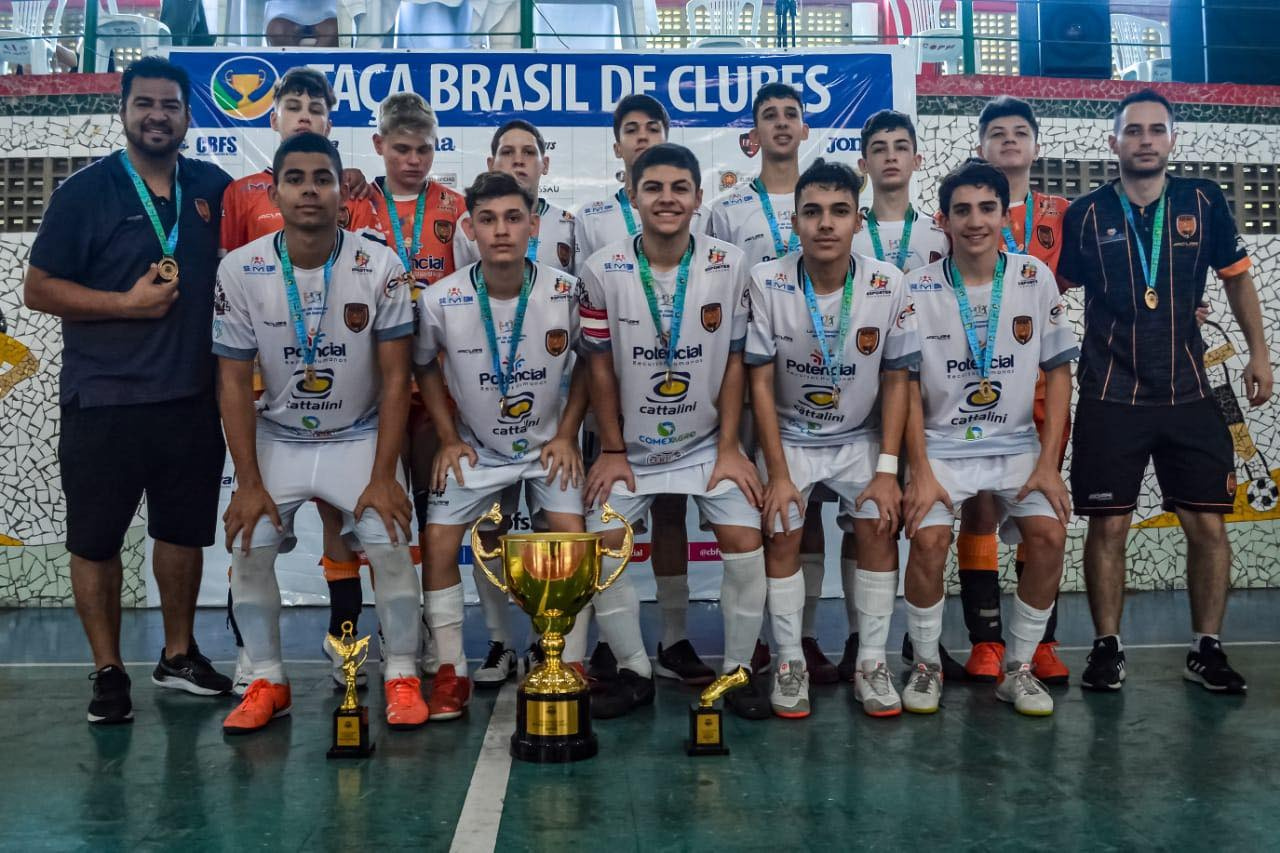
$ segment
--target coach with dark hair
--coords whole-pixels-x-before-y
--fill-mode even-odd
[[[215,397],[211,331],[222,194],[231,179],[222,169],[178,154],[189,124],[190,83],[186,71],[156,57],[135,62],[123,75],[121,114],[127,147],[77,172],[54,192],[32,249],[24,290],[27,307],[63,318],[60,451],[72,591],[94,658],[94,694],[87,716],[91,723],[131,722],[130,678],[124,673],[119,644],[122,573],[120,550],[141,497],[147,496],[149,534],[155,541],[152,564],[161,599],[165,640],[152,680],[157,685],[213,696],[230,690],[231,680],[214,671],[193,640],[193,618],[202,569],[202,548],[213,543],[225,451]]]

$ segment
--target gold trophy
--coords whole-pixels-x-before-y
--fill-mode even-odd
[[[730,750],[724,745],[722,725],[722,711],[714,707],[714,703],[729,691],[744,686],[749,683],[750,673],[741,665],[732,673],[720,676],[699,695],[699,703],[690,707],[690,736],[685,745],[687,754],[691,756],[728,755]]]
[[[224,73],[224,82],[241,97],[240,101],[235,106],[236,110],[250,105],[249,96],[265,83],[265,73],[261,71],[246,73],[234,73],[230,69]]]
[[[623,572],[632,553],[633,535],[630,524],[607,505],[602,506],[601,521],[622,520],[625,529],[623,546],[616,551],[603,547],[601,533],[540,533],[503,535],[498,550],[486,551],[480,540],[479,525],[486,520],[498,524],[502,521],[501,505],[497,503],[471,527],[471,544],[475,560],[491,583],[508,595],[531,617],[534,629],[540,634],[545,661],[534,668],[520,685],[517,696],[517,728],[510,741],[512,757],[538,763],[575,761],[593,757],[598,751],[597,739],[591,729],[588,684],[577,670],[562,663],[564,637],[572,628],[577,614],[595,594],[609,588]],[[604,555],[623,561],[621,566],[604,582],[599,582]],[[495,577],[484,561],[501,556],[506,583]]]
[[[369,736],[368,707],[358,704],[356,681],[358,671],[368,657],[369,636],[356,640],[354,634],[354,624],[349,620],[342,623],[342,636],[332,644],[341,656],[346,689],[342,703],[334,712],[333,745],[327,753],[328,758],[366,758],[374,751],[374,745]]]

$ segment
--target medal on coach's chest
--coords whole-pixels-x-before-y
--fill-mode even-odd
[[[1154,216],[1152,244],[1150,254],[1146,249],[1141,238],[1131,204],[1121,188],[1119,194],[1120,202],[1136,245],[1145,285],[1144,302],[1149,310],[1157,310],[1159,303],[1159,299],[1155,284],[1162,249],[1167,193],[1167,189],[1163,190],[1159,199]]]
[[[997,258],[993,275],[991,298],[987,319],[987,331],[985,345],[979,345],[974,317],[961,271],[953,259],[948,258],[947,267],[972,360],[976,365],[980,378],[978,389],[970,395],[976,405],[988,405],[994,403],[999,397],[990,379],[990,371],[995,355],[1007,257],[1002,251]]]
[[[1146,289],[1145,298],[1145,302],[1148,309],[1154,310],[1158,307],[1159,301],[1157,291],[1153,288]]]
[[[175,219],[172,227],[166,236],[149,189],[130,161],[127,152],[122,152],[121,161],[133,185],[161,246],[162,256],[157,263],[156,276],[166,284],[177,280],[179,273],[179,266],[175,258],[182,207],[182,191],[176,164],[172,183],[175,208]]]
[[[167,283],[171,282],[177,279],[179,274],[179,267],[175,258],[170,255],[163,256],[157,265],[157,274],[160,279]]]
[[[315,364],[320,337],[320,328],[327,310],[328,299],[333,268],[342,241],[336,231],[334,246],[323,267],[323,287],[320,304],[314,325],[309,331],[306,325],[306,318],[292,260],[289,254],[285,235],[282,230],[276,238],[276,243],[289,311],[303,367],[304,385],[308,390],[313,390],[317,379]]]

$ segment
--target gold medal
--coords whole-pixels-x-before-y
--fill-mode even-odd
[[[317,377],[315,368],[311,365],[307,365],[304,370],[304,381],[309,391],[314,386]]]
[[[1155,310],[1158,306],[1159,302],[1158,295],[1155,289],[1148,288],[1145,293],[1145,302],[1148,309]]]
[[[831,392],[831,400],[833,408],[838,408],[840,400],[840,390],[838,386],[833,386]]]
[[[974,395],[974,401],[980,405],[985,405],[995,401],[996,395],[989,379],[984,378],[980,380],[978,392]]]
[[[499,412],[500,416],[504,416],[507,412],[506,397],[501,395],[500,399]]]
[[[157,264],[157,275],[163,282],[168,283],[174,281],[178,278],[179,271],[179,267],[174,257],[165,254]]]

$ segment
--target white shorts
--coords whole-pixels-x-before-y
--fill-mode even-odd
[[[472,467],[469,460],[463,460],[465,485],[459,485],[452,470],[448,472],[443,493],[433,492],[428,496],[427,524],[472,524],[496,502],[501,503],[504,515],[509,516],[517,510],[520,484],[524,484],[528,505],[536,527],[545,526],[544,512],[583,515],[582,489],[571,485],[562,491],[559,476],[553,484],[546,483],[547,472],[537,458],[529,461],[497,466]],[[490,529],[493,525],[485,524],[481,529]]]
[[[807,504],[814,489],[820,484],[834,494],[839,503],[838,522],[842,530],[852,531],[852,519],[860,518],[876,520],[880,518],[879,508],[874,501],[866,501],[860,510],[856,508],[856,499],[867,487],[875,474],[875,466],[879,453],[879,443],[868,438],[857,438],[846,444],[830,446],[783,445],[784,454],[792,481]],[[804,515],[792,503],[789,507],[789,529],[794,532],[803,527]],[[768,476],[762,453],[758,453],[757,463],[762,479]],[[774,532],[781,532],[784,528],[775,515]]]
[[[1028,451],[1020,454],[959,459],[930,459],[930,466],[936,479],[948,493],[955,511],[954,515],[940,502],[933,505],[919,527],[940,526],[950,527],[960,512],[963,501],[983,491],[992,493],[996,500],[1003,523],[1000,529],[1002,539],[1009,544],[1016,544],[1020,539],[1016,526],[1010,522],[1011,518],[1036,517],[1058,518],[1042,491],[1032,491],[1019,503],[1016,497],[1033,472],[1040,453]]]
[[[353,532],[363,544],[385,544],[391,541],[383,520],[376,512],[366,511],[360,519],[354,519],[355,506],[370,480],[376,452],[377,434],[372,433],[348,440],[282,441],[259,434],[257,438],[258,463],[264,486],[275,502],[284,531],[277,531],[268,518],[261,518],[253,530],[251,547],[278,546],[294,538],[292,528],[294,515],[303,504],[318,497],[343,513],[343,534]],[[406,483],[402,469],[397,464],[396,479],[403,489]],[[411,541],[412,530],[404,530],[401,541]]]
[[[737,484],[729,480],[720,481],[711,491],[705,490],[715,464],[713,459],[704,463],[671,470],[665,466],[632,466],[636,487],[635,491],[628,490],[621,481],[615,483],[607,501],[613,510],[633,524],[646,517],[656,496],[666,494],[684,494],[692,497],[701,515],[712,525],[729,525],[759,529],[761,520],[759,510],[749,502]],[[590,533],[622,526],[620,522],[600,523],[600,506],[592,506],[586,514],[586,527]]]

